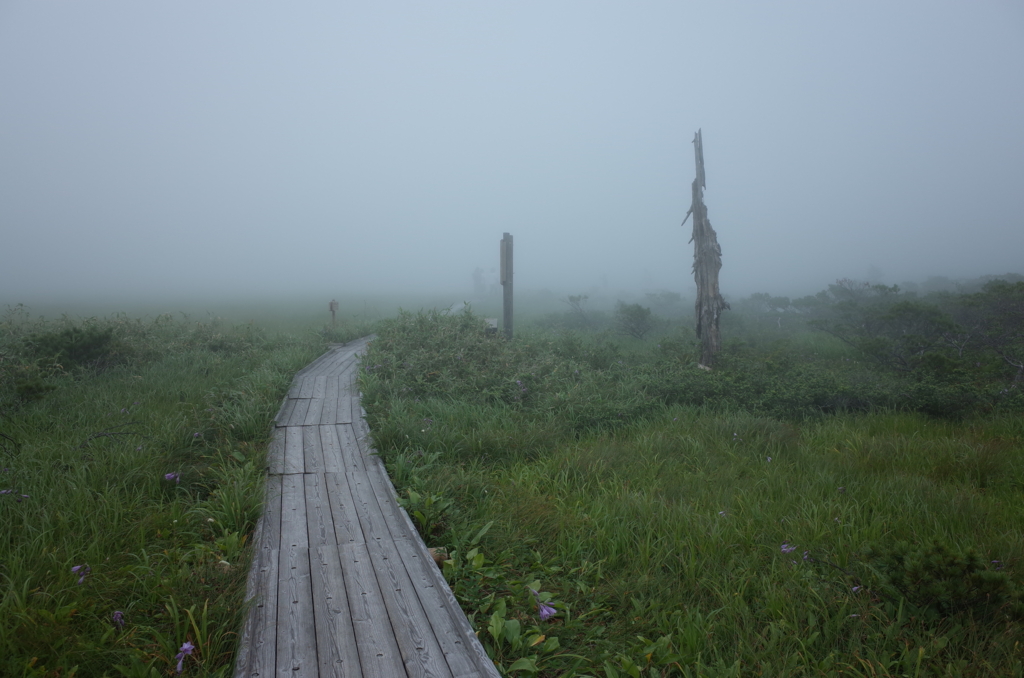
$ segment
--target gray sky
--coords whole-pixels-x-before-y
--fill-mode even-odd
[[[516,287],[581,293],[605,281],[611,289],[692,291],[690,224],[681,229],[694,172],[691,138],[703,127],[709,215],[723,249],[722,289],[726,295],[811,293],[842,277],[867,278],[872,267],[890,284],[914,278],[1024,272],[1024,9],[1018,0],[863,2],[320,2],[0,0],[0,302],[154,295],[290,293],[329,296],[377,291],[472,290],[471,270],[495,268],[502,231],[516,237]]]

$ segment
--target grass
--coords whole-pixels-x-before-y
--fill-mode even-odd
[[[199,322],[162,316],[147,321],[120,316],[102,319],[42,321],[30,319],[24,309],[14,308],[0,325],[0,491],[0,640],[0,676],[175,676],[179,658],[189,675],[220,676],[231,674],[250,555],[249,539],[260,511],[270,420],[295,372],[324,351],[328,342],[364,335],[366,324],[271,335],[252,324],[232,325],[211,317]],[[186,643],[192,644],[191,654],[181,653]]]
[[[907,385],[865,368],[857,355],[830,340],[805,334],[759,338],[732,347],[711,376],[691,366],[687,344],[671,332],[645,343],[575,334],[528,332],[513,343],[487,338],[470,315],[459,318],[426,313],[383,322],[368,355],[362,384],[376,444],[429,545],[447,548],[446,574],[492,658],[510,675],[567,676],[1008,676],[1024,674],[1017,573],[1024,555],[1024,461],[1021,454],[1024,426],[1019,411],[999,409],[960,418],[937,417],[888,398]],[[823,379],[859,398],[876,397],[884,403],[811,408]],[[541,620],[539,603],[555,607],[555,616]],[[767,401],[788,395],[784,409]]]

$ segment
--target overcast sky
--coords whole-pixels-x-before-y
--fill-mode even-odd
[[[158,295],[291,293],[325,297],[383,291],[471,291],[473,268],[496,269],[502,232],[515,236],[516,288],[581,293],[595,287],[692,293],[690,226],[679,228],[690,202],[694,131],[703,128],[709,216],[723,249],[722,290],[726,295],[811,293],[844,276],[895,283],[939,274],[954,277],[1024,271],[1024,4],[1018,1],[612,2],[594,1],[339,2],[0,0],[0,302]]]

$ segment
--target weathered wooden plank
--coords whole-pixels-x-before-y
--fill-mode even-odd
[[[273,475],[283,473],[285,456],[286,429],[280,428],[276,428],[273,432],[267,451],[267,467],[268,473]]]
[[[310,403],[310,399],[297,399],[293,401],[295,404],[290,414],[287,424],[287,426],[299,426],[303,425]]]
[[[403,513],[396,500],[396,492],[388,476],[381,460],[377,456],[366,459],[365,477],[373,491],[375,499],[387,525],[390,534],[393,539],[408,539],[417,537],[417,531],[410,532]]]
[[[302,378],[301,384],[298,395],[296,397],[300,399],[308,399],[312,398],[315,384],[315,376],[308,374]]]
[[[278,427],[282,427],[287,426],[298,400],[292,398],[286,397],[283,402],[281,407],[274,418],[275,425]]]
[[[325,471],[324,464],[324,460],[319,426],[301,426],[302,436],[302,452],[304,468],[304,473],[322,473]]]
[[[278,591],[276,667],[278,676],[293,676],[297,678],[318,678],[319,671],[309,558],[309,550],[304,546],[290,545],[281,550],[279,564],[280,569]]]
[[[352,403],[353,397],[350,390],[350,386],[342,386],[342,391],[337,400],[335,416],[335,423],[341,423],[352,424]]]
[[[306,415],[303,421],[303,426],[319,425],[325,403],[326,402],[324,398],[312,398],[310,402]]]
[[[321,413],[319,424],[324,425],[337,423],[337,410],[340,391],[339,379],[335,375],[327,378],[325,390],[324,403]]]
[[[293,546],[297,547],[308,548],[308,542],[304,488],[304,482],[301,474],[281,476],[281,551]]]
[[[352,424],[360,450],[363,455],[369,455],[374,453],[370,429],[365,419],[366,413],[362,406],[360,397],[353,397],[353,403]]]
[[[324,363],[332,358],[334,354],[334,350],[332,349],[327,351],[311,363],[297,372],[295,376],[297,379],[303,377],[312,372],[318,371]]]
[[[312,399],[324,398],[326,389],[327,376],[322,374],[316,376],[314,379],[313,391],[311,397]]]
[[[308,473],[303,475],[308,537],[308,544],[312,547],[338,544],[331,509],[326,477],[323,473]]]
[[[361,471],[366,467],[357,441],[355,432],[352,424],[337,424],[335,428],[340,444],[340,454],[345,471]]]
[[[465,675],[478,675],[499,678],[500,674],[482,646],[475,632],[443,576],[431,557],[423,540],[418,535],[413,539],[396,541],[396,545],[405,556],[403,560],[421,598],[425,610],[435,609],[436,603],[428,602],[426,598],[439,599],[446,611],[447,616],[455,626],[458,632],[455,636],[449,636],[450,640],[460,639],[479,669],[477,674],[470,673]],[[401,514],[410,533],[416,533],[416,529],[407,513],[402,509]],[[443,625],[436,628],[436,635],[447,634]],[[461,667],[458,671],[452,670],[457,675],[463,675]],[[455,662],[450,662],[450,666],[456,666]]]
[[[464,627],[460,626],[446,603],[446,597],[438,583],[438,578],[443,579],[436,565],[426,552],[418,548],[414,540],[396,540],[394,544],[410,578],[413,588],[428,619],[427,624],[432,631],[452,673],[455,678],[468,678],[488,674],[486,666],[494,667],[481,648],[486,665],[482,665],[473,650],[469,635],[475,637],[467,621]],[[457,615],[464,617],[462,610],[458,608]],[[499,675],[494,669],[493,676]]]
[[[335,532],[336,542],[341,545],[364,542],[364,537],[356,509],[355,502],[344,473],[326,473],[325,476],[328,490],[328,494]]]
[[[273,675],[276,659],[277,608],[278,598],[278,569],[279,551],[275,549],[259,549],[255,556],[257,560],[256,566],[259,570],[259,584],[253,606],[249,613],[252,620],[251,631],[249,638],[249,658],[243,674],[246,678]]]
[[[262,520],[262,529],[259,546],[260,550],[279,550],[281,541],[282,493],[282,475],[272,475],[267,478],[265,490]]]
[[[452,676],[440,647],[429,626],[429,622],[393,540],[385,539],[367,541],[367,548],[395,636],[410,678],[448,678]]]
[[[341,445],[335,425],[319,427],[321,439],[325,472],[344,472],[345,470],[341,449]]]
[[[295,426],[290,426],[284,429],[285,435],[283,474],[300,474],[304,472],[303,437],[303,427]]]
[[[407,678],[407,674],[377,581],[365,544],[342,545],[338,547],[363,677],[370,678]]]
[[[369,541],[391,538],[390,531],[384,517],[365,472],[345,473],[355,504],[356,510],[365,541]]]
[[[361,674],[355,635],[341,565],[340,556],[337,545],[326,545],[310,549],[310,558],[313,602],[319,664],[321,678],[358,678]]]

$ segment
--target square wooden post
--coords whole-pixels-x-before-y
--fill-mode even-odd
[[[500,242],[500,281],[503,287],[503,329],[506,339],[512,339],[513,335],[513,238],[507,231]]]

